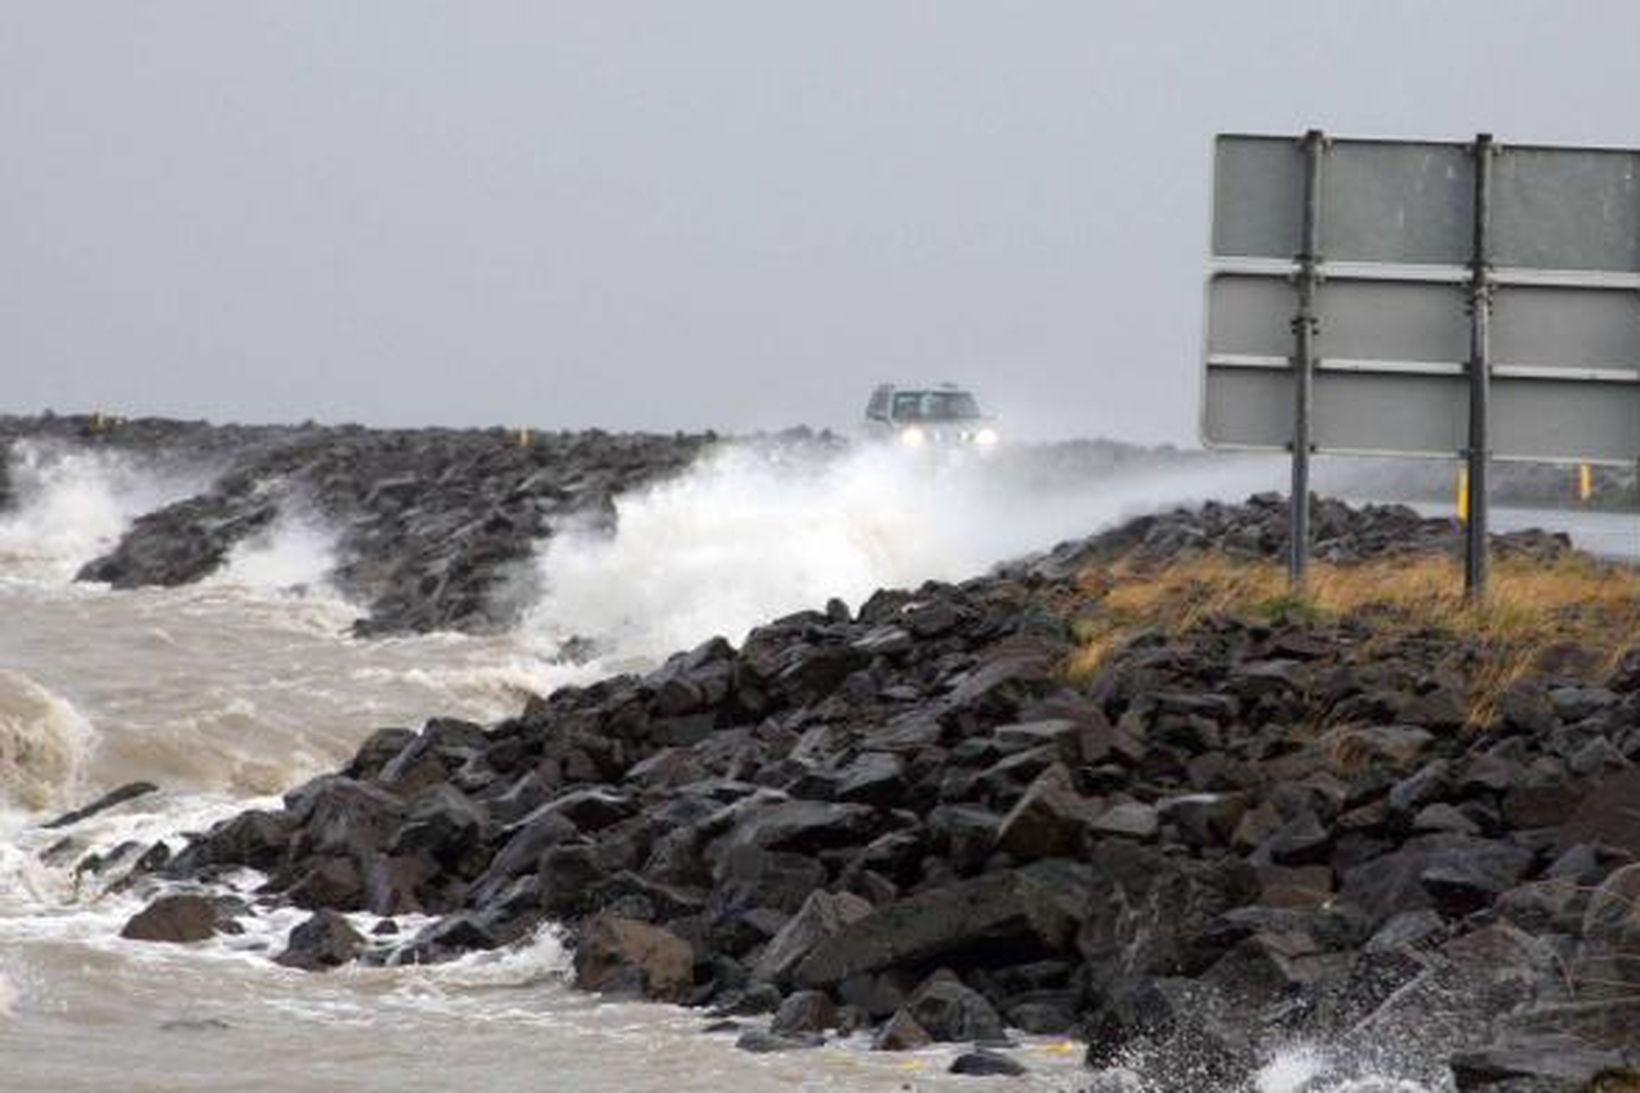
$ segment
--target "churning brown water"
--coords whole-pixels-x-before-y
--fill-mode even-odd
[[[366,643],[336,636],[349,615],[337,605],[225,586],[185,591],[114,593],[12,579],[0,583],[0,744],[8,805],[0,854],[0,1088],[21,1090],[190,1089],[700,1089],[891,1089],[964,1080],[939,1076],[949,1051],[893,1059],[844,1044],[798,1055],[754,1057],[735,1050],[732,1037],[703,1035],[700,1013],[647,1004],[604,1004],[565,987],[565,952],[549,930],[525,948],[439,967],[347,970],[320,976],[283,969],[266,960],[300,915],[269,915],[244,935],[187,947],[123,941],[117,932],[141,900],[101,891],[98,879],[72,872],[84,852],[190,831],[343,760],[372,728],[441,713],[493,718],[517,708],[521,685],[540,685],[559,673],[511,639],[426,638]],[[166,790],[60,832],[34,826],[50,814],[135,777],[155,781]],[[1044,1088],[1067,1087],[1077,1059],[1052,1043],[1028,1047]],[[43,855],[66,835],[74,849]]]

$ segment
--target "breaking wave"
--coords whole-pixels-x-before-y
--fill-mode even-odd
[[[71,703],[19,672],[0,668],[0,805],[34,811],[61,804],[73,790],[94,737],[89,723]]]
[[[234,545],[220,569],[206,580],[213,585],[236,587],[263,593],[299,593],[341,598],[329,581],[337,560],[337,535],[313,517],[295,513],[282,513],[269,528]]]
[[[738,446],[705,459],[681,477],[615,500],[617,519],[614,536],[596,528],[566,527],[539,552],[542,595],[525,626],[544,639],[580,634],[634,657],[657,657],[717,634],[736,641],[762,621],[840,596],[855,606],[876,589],[972,577],[999,562],[1096,530],[1138,513],[1209,498],[1242,495],[1279,484],[1281,463],[1270,459],[1221,460],[1193,467],[1158,465],[1119,468],[1081,478],[1044,474],[1026,458],[981,460],[952,465],[889,449],[865,449],[821,462]]]
[[[8,453],[10,482],[15,495],[12,508],[0,514],[0,567],[14,574],[41,579],[69,579],[85,564],[112,548],[132,519],[189,493],[196,485],[185,477],[160,475],[122,454],[25,439],[15,442]]]

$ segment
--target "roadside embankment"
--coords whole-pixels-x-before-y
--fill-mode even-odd
[[[1319,1042],[1375,1060],[1375,1071],[1472,1088],[1573,1089],[1634,1063],[1640,1047],[1640,832],[1632,808],[1640,787],[1640,662],[1635,574],[1597,564],[1541,533],[1500,538],[1497,599],[1483,610],[1463,606],[1445,549],[1456,530],[1398,508],[1322,507],[1323,562],[1307,599],[1291,598],[1279,581],[1278,499],[1150,517],[965,582],[878,593],[853,610],[838,602],[768,623],[735,648],[716,638],[651,672],[559,691],[491,727],[446,720],[377,732],[345,768],[292,790],[278,810],[247,812],[200,836],[169,861],[157,850],[132,880],[158,897],[137,931],[162,938],[174,918],[199,937],[257,909],[213,896],[212,879],[241,866],[266,874],[257,902],[311,909],[277,960],[315,970],[349,962],[435,961],[516,942],[550,921],[571,931],[580,986],[709,1007],[754,1050],[791,1050],[867,1026],[883,1050],[951,1040],[1001,1048],[1015,1031],[1080,1035],[1094,1068],[1136,1067],[1201,1088],[1238,1088],[1278,1044]],[[394,932],[406,914],[433,916],[409,937]]]

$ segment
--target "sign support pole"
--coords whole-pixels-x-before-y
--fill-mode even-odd
[[[1290,495],[1289,578],[1293,591],[1302,592],[1306,582],[1310,541],[1310,475],[1313,373],[1316,359],[1314,342],[1318,330],[1315,297],[1320,278],[1318,273],[1321,172],[1325,135],[1319,130],[1309,130],[1302,140],[1305,164],[1300,243],[1297,278],[1297,310],[1291,325],[1294,336],[1294,414],[1291,446],[1292,472]]]
[[[1466,453],[1468,470],[1469,514],[1466,531],[1465,572],[1465,596],[1472,604],[1485,600],[1488,575],[1489,492],[1488,488],[1490,391],[1490,315],[1492,300],[1489,235],[1493,141],[1491,133],[1478,134],[1472,149],[1474,166],[1473,250],[1469,291],[1470,330],[1468,447]]]

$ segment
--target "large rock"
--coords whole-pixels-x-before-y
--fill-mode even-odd
[[[338,912],[320,911],[291,930],[286,949],[275,958],[276,963],[309,971],[326,970],[342,965],[356,958],[365,946],[365,939]]]
[[[219,921],[222,916],[217,901],[203,895],[182,893],[161,896],[131,918],[121,930],[120,937],[135,940],[181,943],[205,940],[219,932]]]
[[[859,844],[868,841],[877,811],[869,806],[796,800],[770,804],[747,812],[728,837],[732,845],[753,846],[766,850],[806,854],[829,848]]]
[[[931,1036],[907,1011],[902,1009],[894,1013],[878,1031],[873,1040],[873,1050],[892,1051],[917,1050],[933,1042]]]
[[[753,966],[753,973],[757,978],[772,981],[786,981],[800,962],[822,941],[870,914],[872,905],[852,893],[815,891],[811,894],[800,909],[769,942]]]
[[[389,839],[405,820],[406,806],[401,798],[377,786],[337,775],[325,775],[287,794],[285,804],[289,819],[296,829],[291,852],[298,859],[329,855],[347,856],[360,863],[384,849]]]
[[[86,805],[58,816],[40,825],[48,830],[69,826],[128,801],[157,791],[158,787],[146,781],[136,781],[121,786]]]
[[[982,1049],[963,1053],[953,1060],[948,1072],[954,1074],[972,1076],[999,1076],[1014,1077],[1023,1075],[1028,1072],[1026,1067],[1015,1059],[997,1052]]]
[[[691,945],[668,930],[642,922],[604,915],[588,922],[580,932],[574,958],[576,986],[591,991],[633,991],[657,1000],[679,1002],[686,1000],[694,987],[694,951]]]
[[[1237,938],[1211,929],[1219,917],[1256,899],[1260,890],[1256,871],[1245,862],[1233,859],[1210,862],[1171,858],[1158,851],[1124,842],[1109,841],[1096,848],[1091,858],[1092,876],[1077,946],[1099,981],[1114,982],[1136,975],[1173,976],[1197,974],[1218,958]]]
[[[1003,821],[998,832],[998,845],[1022,862],[1049,857],[1072,857],[1080,853],[1089,828],[1105,810],[1102,802],[1082,797],[1074,787],[1069,771],[1063,764],[1054,763],[1038,775]]]
[[[1586,941],[1601,945],[1612,955],[1611,962],[1622,979],[1632,984],[1640,985],[1640,864],[1632,864],[1613,871],[1591,895],[1582,921],[1582,934]]]
[[[837,1010],[829,995],[821,991],[799,991],[786,998],[781,1004],[771,1022],[769,1031],[778,1036],[788,1037],[823,1032],[836,1024]]]
[[[1006,1039],[1005,1027],[999,1015],[984,997],[949,972],[941,972],[932,977],[917,990],[906,1003],[905,1010],[936,1042],[1000,1042]]]
[[[795,968],[792,981],[803,987],[832,987],[850,976],[894,967],[945,962],[959,967],[965,960],[986,958],[1005,950],[1013,960],[1027,960],[1032,953],[1052,954],[1067,951],[1074,939],[1085,894],[1084,882],[1076,869],[1048,863],[995,873],[920,893],[879,908],[820,942]]]

